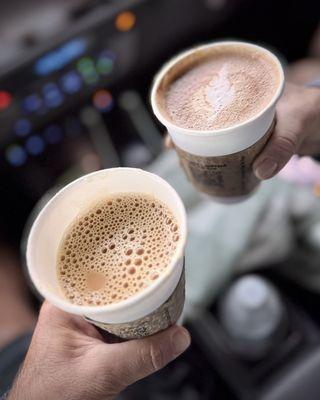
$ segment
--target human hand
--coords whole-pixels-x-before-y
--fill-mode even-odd
[[[309,88],[288,83],[285,88],[284,94],[279,101],[276,110],[277,119],[275,128],[271,138],[264,149],[254,161],[253,168],[256,175],[259,179],[269,179],[278,173],[286,164],[294,154],[305,155],[314,155],[320,153],[320,89],[316,88]]]
[[[81,400],[107,400],[111,399],[126,387],[136,381],[149,375],[163,367],[183,352],[190,345],[190,337],[187,331],[182,327],[174,326],[151,337],[119,343],[109,344],[105,342],[99,332],[90,324],[83,319],[63,312],[46,302],[42,307],[39,318],[26,359],[9,395],[8,400]]]
[[[300,59],[294,62],[289,64],[286,68],[286,80],[289,82],[305,86],[306,82],[310,82],[317,81],[319,78],[320,64],[320,60],[316,56],[312,58],[306,58]]]
[[[259,179],[269,179],[278,173],[286,164],[294,154],[305,155],[315,155],[320,153],[320,89],[316,88],[309,88],[289,83],[287,83],[284,92],[277,105],[277,119],[275,128],[271,138],[266,146],[256,159],[253,165],[254,172]],[[165,137],[165,147],[169,149],[174,147],[171,139],[168,134]]]

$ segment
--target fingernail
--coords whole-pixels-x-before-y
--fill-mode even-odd
[[[190,338],[189,334],[184,331],[180,329],[178,331],[174,333],[171,340],[172,340],[172,344],[173,350],[174,351],[176,355],[178,355],[185,351],[189,346],[191,341]]]
[[[267,157],[264,161],[259,164],[258,165],[255,169],[255,173],[258,178],[263,180],[264,179],[268,179],[272,177],[276,171],[278,167],[278,166],[277,162],[268,158]]]

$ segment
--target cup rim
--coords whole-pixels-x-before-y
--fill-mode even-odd
[[[165,180],[159,176],[150,172],[138,168],[120,167],[96,171],[82,176],[69,183],[57,192],[48,202],[39,213],[31,228],[28,238],[26,255],[27,267],[31,280],[41,295],[59,308],[68,312],[79,315],[93,314],[97,315],[122,311],[141,302],[144,298],[148,298],[153,292],[157,292],[157,288],[165,284],[171,277],[175,267],[183,256],[187,238],[187,222],[186,210],[180,197],[174,188]],[[48,211],[62,194],[69,190],[74,186],[79,184],[84,180],[88,178],[108,173],[112,173],[120,170],[123,172],[136,173],[146,175],[168,189],[172,193],[178,208],[181,219],[181,237],[179,241],[174,255],[163,274],[153,283],[143,290],[129,297],[125,300],[106,305],[98,306],[83,306],[70,303],[67,299],[46,291],[38,278],[33,266],[33,254],[36,248],[34,241],[35,236],[40,224]]]
[[[281,63],[277,56],[268,49],[254,43],[234,40],[225,40],[221,41],[216,41],[196,46],[181,52],[165,63],[155,76],[153,82],[150,97],[151,104],[154,114],[163,125],[170,131],[170,129],[185,135],[198,137],[199,136],[205,137],[212,136],[216,137],[224,135],[228,133],[232,133],[235,129],[244,127],[256,120],[273,107],[283,92],[285,80],[284,71]],[[174,65],[190,55],[199,51],[221,46],[234,46],[239,45],[252,49],[255,49],[268,55],[275,63],[278,69],[280,84],[270,101],[265,107],[252,117],[240,123],[222,129],[200,130],[182,127],[172,122],[167,118],[163,114],[160,110],[157,103],[157,92],[160,84],[167,73]]]

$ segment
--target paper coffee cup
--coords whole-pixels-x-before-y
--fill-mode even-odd
[[[187,176],[196,189],[212,196],[223,202],[239,201],[246,197],[256,189],[259,183],[252,170],[252,164],[257,155],[261,152],[272,132],[272,128],[275,120],[275,108],[284,86],[284,73],[280,62],[277,57],[268,50],[256,45],[244,42],[224,41],[196,47],[180,54],[164,65],[154,80],[151,95],[151,101],[154,113],[163,125],[167,128]],[[181,70],[208,55],[212,51],[221,47],[247,50],[262,54],[273,63],[279,76],[279,85],[273,97],[267,106],[251,118],[245,121],[227,128],[205,131],[183,128],[175,124],[168,119],[161,104],[161,99],[167,88]]]
[[[67,312],[83,316],[98,326],[125,339],[137,338],[153,334],[168,327],[177,321],[182,311],[184,302],[184,250],[187,236],[186,215],[182,201],[176,192],[166,181],[154,174],[133,168],[116,168],[103,170],[86,175],[76,180],[65,187],[54,196],[40,212],[31,229],[27,245],[27,265],[31,280],[41,295],[59,308]],[[81,306],[70,303],[64,296],[59,285],[57,271],[57,261],[59,246],[66,230],[75,219],[92,205],[97,203],[111,194],[132,192],[150,195],[166,204],[177,219],[180,229],[180,238],[174,255],[169,265],[156,281],[140,292],[120,302],[102,306]]]

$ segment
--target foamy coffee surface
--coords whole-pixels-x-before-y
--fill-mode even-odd
[[[217,49],[200,61],[198,60],[172,81],[164,95],[164,110],[173,123],[185,128],[201,130],[209,130],[226,128],[248,120],[263,109],[269,104],[279,85],[279,74],[273,61],[257,51],[244,49],[240,46]]]
[[[79,216],[66,232],[60,246],[57,265],[58,278],[62,290],[66,298],[72,303],[79,305],[104,305],[121,301],[141,291],[154,282],[163,273],[173,257],[179,237],[179,228],[176,220],[172,213],[166,205],[150,196],[133,193],[129,194],[120,194],[104,199]]]

